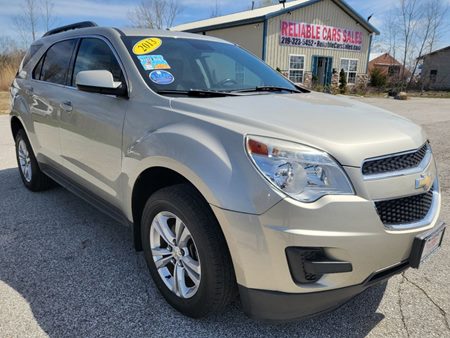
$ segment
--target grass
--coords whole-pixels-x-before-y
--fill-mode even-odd
[[[11,84],[15,76],[17,70],[17,66],[14,64],[0,64],[0,91],[7,91]]]
[[[10,109],[10,103],[9,96],[9,92],[0,92],[0,114],[8,114]]]

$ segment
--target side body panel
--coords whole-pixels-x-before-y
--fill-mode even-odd
[[[95,194],[115,205],[120,204],[120,185],[122,153],[122,128],[128,105],[128,100],[111,96],[93,93],[82,92],[74,88],[69,90],[63,99],[71,103],[71,110],[62,110],[60,128],[62,157],[65,161],[66,175],[78,183],[84,185]]]

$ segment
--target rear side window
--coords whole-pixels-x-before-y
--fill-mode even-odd
[[[84,38],[81,42],[74,66],[74,70],[72,78],[72,85],[75,86],[76,76],[80,71],[95,70],[107,70],[111,72],[115,81],[123,81],[122,71],[116,58],[110,47],[102,40],[95,38]]]
[[[66,84],[66,78],[70,65],[72,55],[76,40],[64,40],[66,41],[59,42],[53,45],[46,53],[42,60],[38,64],[33,72],[34,78],[44,81],[64,85]]]
[[[40,78],[41,73],[44,60],[44,55],[40,60],[36,66],[33,71],[33,79],[35,79],[39,80]]]
[[[32,44],[26,53],[21,64],[20,69],[20,70],[24,68],[28,63],[31,59],[42,46],[42,44]]]

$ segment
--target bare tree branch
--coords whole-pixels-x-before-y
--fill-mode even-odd
[[[55,24],[57,20],[53,14],[54,12],[54,7],[55,5],[53,1],[49,0],[41,0],[41,4],[40,5],[43,19],[44,23],[44,27],[45,31],[49,31]]]
[[[214,5],[211,9],[210,17],[212,18],[217,17],[221,15],[221,11],[220,6],[218,0],[215,0],[215,4]]]
[[[181,8],[179,4],[178,0],[142,0],[140,4],[135,7],[128,15],[129,19],[133,26],[140,28],[163,29],[171,27],[178,16],[181,12]]]
[[[33,42],[36,40],[36,36],[38,28],[39,21],[38,6],[37,0],[23,0],[23,3],[21,7],[21,13],[13,18],[13,23],[22,39],[23,39],[25,44],[28,45],[30,40]]]
[[[400,14],[401,30],[402,37],[403,41],[403,63],[404,67],[407,64],[408,56],[411,51],[414,36],[416,32],[416,28],[419,16],[419,8],[417,0],[400,0],[398,10]],[[403,83],[404,83],[406,75],[406,70],[403,66],[400,77]]]
[[[419,28],[417,34],[418,46],[417,54],[414,55],[414,59],[412,73],[407,87],[410,87],[412,83],[421,58],[428,46],[430,52],[431,52],[436,39],[436,37],[443,24],[445,16],[448,10],[448,5],[443,4],[442,0],[429,0],[424,2],[420,8],[420,13],[422,13],[418,20],[419,24]]]

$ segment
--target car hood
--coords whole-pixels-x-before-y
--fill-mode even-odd
[[[243,134],[255,134],[289,140],[324,150],[337,159],[342,165],[359,167],[365,159],[419,148],[427,140],[422,128],[407,119],[373,106],[361,103],[357,99],[311,92],[303,94],[267,94],[203,99],[195,98],[176,98],[171,101],[172,108],[176,111],[192,115],[200,115],[203,119],[214,120],[220,119],[216,123],[235,130]]]

